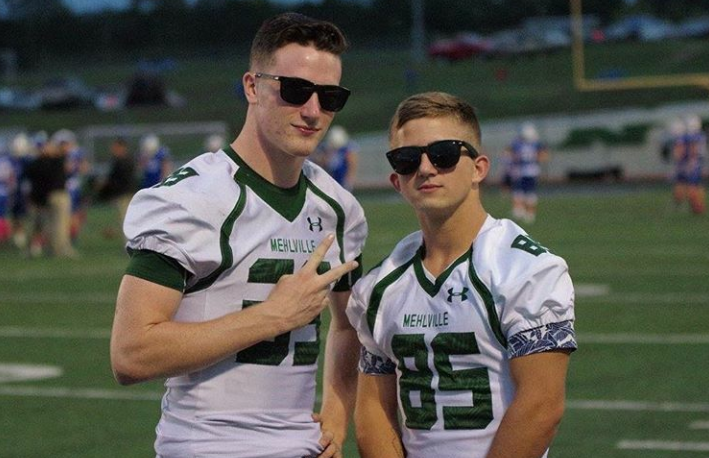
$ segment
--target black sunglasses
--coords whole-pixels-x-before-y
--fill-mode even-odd
[[[280,82],[280,96],[282,100],[290,104],[299,105],[303,105],[312,97],[313,93],[317,93],[320,105],[323,110],[336,112],[341,110],[346,103],[351,92],[347,89],[343,87],[335,85],[318,85],[302,78],[279,76],[259,72],[254,76],[275,80]]]
[[[407,175],[415,172],[420,167],[422,154],[426,153],[431,163],[437,168],[450,168],[454,166],[458,163],[461,156],[461,147],[465,147],[473,158],[477,157],[479,154],[475,148],[467,142],[459,140],[441,140],[429,144],[426,146],[407,146],[394,149],[386,153],[387,158],[394,171],[401,175]]]

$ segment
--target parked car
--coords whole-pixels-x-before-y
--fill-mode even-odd
[[[486,38],[476,34],[467,33],[462,34],[450,39],[441,39],[433,42],[429,47],[427,51],[430,58],[435,59],[445,59],[452,62],[456,61],[469,59],[478,56],[486,56],[490,54],[493,48],[492,43]]]
[[[667,38],[674,35],[674,26],[667,21],[661,20],[649,15],[633,15],[622,19],[610,25],[604,30],[605,41],[621,41],[630,40],[655,41]]]
[[[682,38],[698,38],[709,37],[709,16],[702,16],[688,19],[677,26],[675,36]]]
[[[43,109],[61,109],[94,106],[95,90],[87,85],[80,79],[76,77],[56,77],[47,80],[36,93],[39,100],[39,106]]]

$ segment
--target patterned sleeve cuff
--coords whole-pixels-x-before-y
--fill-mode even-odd
[[[510,358],[518,357],[536,353],[559,349],[577,350],[577,345],[573,325],[573,321],[568,320],[560,322],[547,324],[533,329],[522,331],[512,336],[508,341],[509,345],[508,349]]]
[[[387,358],[379,356],[369,351],[362,347],[360,352],[359,369],[363,374],[372,375],[380,375],[395,374],[395,366],[394,362]]]

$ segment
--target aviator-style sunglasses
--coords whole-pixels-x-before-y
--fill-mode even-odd
[[[429,144],[425,146],[407,146],[394,149],[386,153],[387,158],[394,171],[401,175],[407,175],[415,172],[420,167],[422,155],[426,153],[431,163],[437,168],[441,169],[450,168],[454,166],[458,163],[461,156],[461,147],[466,148],[473,159],[479,155],[478,151],[471,145],[465,141],[457,140],[440,140]]]
[[[290,104],[299,105],[303,105],[312,97],[313,93],[317,93],[320,105],[323,110],[336,112],[341,110],[344,106],[350,94],[350,90],[340,86],[334,85],[318,85],[302,78],[279,76],[258,72],[254,76],[275,80],[280,82],[280,96],[282,100]]]

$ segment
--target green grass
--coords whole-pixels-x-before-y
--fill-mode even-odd
[[[709,216],[695,217],[672,207],[668,188],[603,188],[598,192],[587,192],[578,188],[563,192],[547,189],[542,195],[538,222],[528,229],[534,238],[566,259],[578,291],[595,284],[609,289],[607,295],[589,296],[578,293],[576,309],[580,349],[572,357],[568,382],[568,408],[550,456],[558,458],[658,458],[688,456],[686,452],[617,449],[622,440],[642,440],[706,442],[706,430],[690,429],[690,423],[709,420],[709,375],[706,370],[709,333]],[[64,369],[61,377],[44,380],[0,383],[0,458],[118,458],[151,456],[155,425],[159,417],[160,380],[130,387],[119,387],[110,376],[107,335],[112,322],[114,298],[126,260],[119,239],[107,240],[100,235],[103,228],[117,225],[110,207],[99,206],[92,208],[78,247],[82,255],[79,260],[25,259],[8,246],[0,251],[0,362],[53,365]],[[412,212],[394,195],[379,193],[360,196],[369,219],[371,233],[365,250],[365,268],[369,268],[385,256],[399,238],[417,228]],[[704,335],[704,343],[686,344],[599,343],[590,339],[600,334],[641,337],[675,335]],[[9,336],[7,332],[15,326],[27,330],[104,331],[104,338]],[[495,216],[506,216],[509,210],[508,197],[492,188],[483,196],[488,210]],[[103,399],[100,389],[112,394],[147,396],[153,400]],[[620,409],[613,401],[647,402],[645,410]],[[607,409],[589,408],[581,401],[607,401]],[[346,443],[346,458],[358,457],[352,438]],[[675,410],[662,411],[661,403],[679,403]],[[60,390],[73,397],[51,396],[52,390]]]

